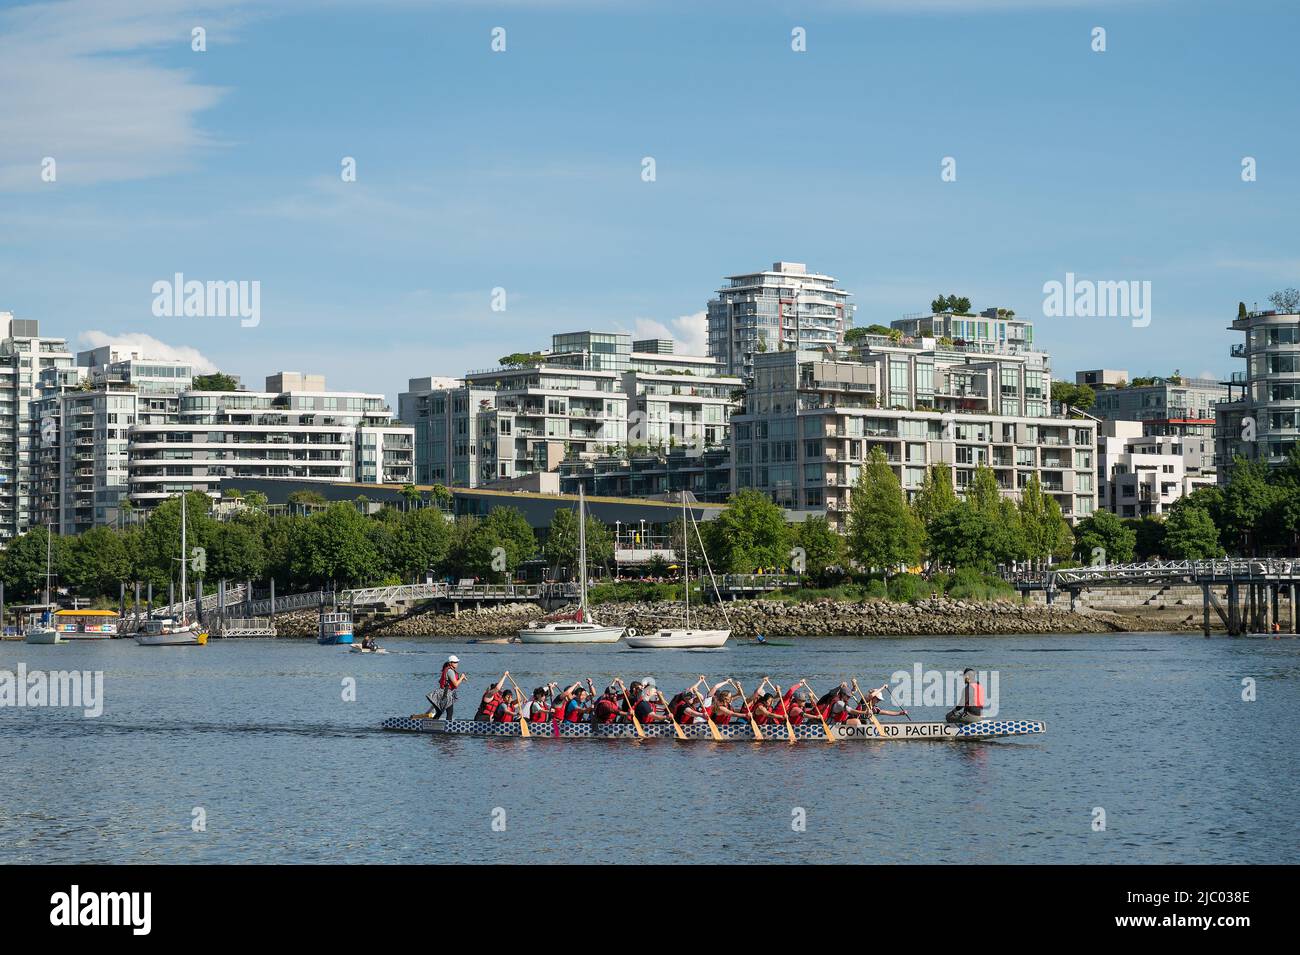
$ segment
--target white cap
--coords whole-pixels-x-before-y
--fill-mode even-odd
[[[459,658],[455,655],[450,655],[447,660],[448,663],[460,663]]]
[[[657,685],[655,679],[652,677],[645,677],[640,681],[644,687],[653,687]]]

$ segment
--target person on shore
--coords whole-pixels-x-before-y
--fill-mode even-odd
[[[507,688],[501,695],[500,700],[495,709],[492,718],[492,722],[500,723],[515,722],[519,714],[519,709],[516,705],[514,692]]]
[[[457,696],[457,690],[466,677],[458,671],[459,659],[455,654],[448,656],[442,667],[437,689],[426,696],[432,706],[426,715],[432,718],[451,720]]]
[[[971,668],[966,668],[963,673],[964,686],[959,704],[946,714],[945,719],[947,723],[972,723],[977,721],[981,718],[985,704],[985,697],[982,685],[978,682],[976,672]]]

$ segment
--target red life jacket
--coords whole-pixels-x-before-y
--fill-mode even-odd
[[[490,721],[494,719],[496,711],[501,702],[502,698],[500,692],[494,692],[488,701],[482,704],[476,718],[481,721]]]
[[[754,720],[759,726],[769,725],[778,722],[770,710],[765,713],[760,710],[755,710],[753,714]]]
[[[848,702],[846,700],[842,707],[837,713],[834,707],[834,702],[827,706],[829,711],[827,718],[829,722],[842,723],[846,722],[848,718]]]
[[[594,717],[594,721],[601,724],[610,724],[615,722],[620,712],[617,702],[606,697],[603,697],[597,702]]]
[[[982,708],[985,704],[985,698],[982,686],[977,682],[972,682],[966,686],[966,697],[964,705],[968,707]]]
[[[646,700],[642,700],[636,704],[635,713],[638,720],[643,724],[649,724],[654,722],[656,717],[656,711],[653,703]]]
[[[551,712],[550,719],[554,722],[559,722],[565,720],[565,712],[567,701],[556,702],[553,707]]]
[[[528,719],[532,722],[543,722],[549,720],[550,708],[546,703],[534,700],[530,704]]]
[[[789,708],[788,712],[790,723],[797,726],[801,724],[804,718],[804,709],[797,704],[792,703]]]
[[[452,664],[444,664],[439,681],[440,688],[445,689],[452,688],[452,683],[448,675],[453,669]]]
[[[713,707],[707,707],[706,712],[716,725],[728,725],[732,717],[730,714],[717,714]]]
[[[515,715],[507,705],[502,701],[497,707],[494,713],[493,722],[507,723],[515,721]]]
[[[577,723],[581,722],[583,704],[576,700],[570,702],[574,705],[566,706],[564,720],[568,722]]]

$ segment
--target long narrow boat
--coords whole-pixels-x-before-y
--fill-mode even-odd
[[[837,741],[868,740],[976,740],[1046,733],[1045,722],[1026,720],[982,720],[974,723],[952,724],[941,722],[882,722],[883,737],[871,726],[854,726],[831,724],[831,732]],[[461,720],[446,721],[420,716],[388,718],[381,723],[382,730],[457,736],[522,737],[519,724]],[[530,724],[530,738],[576,738],[637,739],[636,727],[628,724],[593,725],[585,723],[550,722]],[[717,726],[724,740],[755,740],[752,727],[746,722]],[[820,722],[815,724],[806,723],[793,727],[796,740],[826,741],[825,730]],[[647,737],[674,739],[675,731],[671,723],[651,723],[641,727]],[[708,724],[693,724],[681,727],[688,740],[709,740],[711,736]],[[787,727],[777,724],[762,727],[764,741],[788,741]]]

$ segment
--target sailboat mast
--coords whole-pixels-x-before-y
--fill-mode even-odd
[[[43,601],[46,606],[46,613],[49,613],[50,595],[51,556],[53,525],[51,524],[47,526],[47,557],[45,577],[44,596]]]
[[[690,613],[689,594],[690,584],[689,561],[689,542],[685,490],[682,490],[682,521],[684,566],[685,592],[685,609],[686,629],[690,630]]]
[[[181,619],[182,626],[187,622],[186,609],[186,586],[187,582],[186,571],[186,504],[185,493],[181,492],[181,499]]]
[[[586,557],[585,498],[581,483],[579,489],[579,539],[580,611],[585,615],[587,599],[587,561]]]

